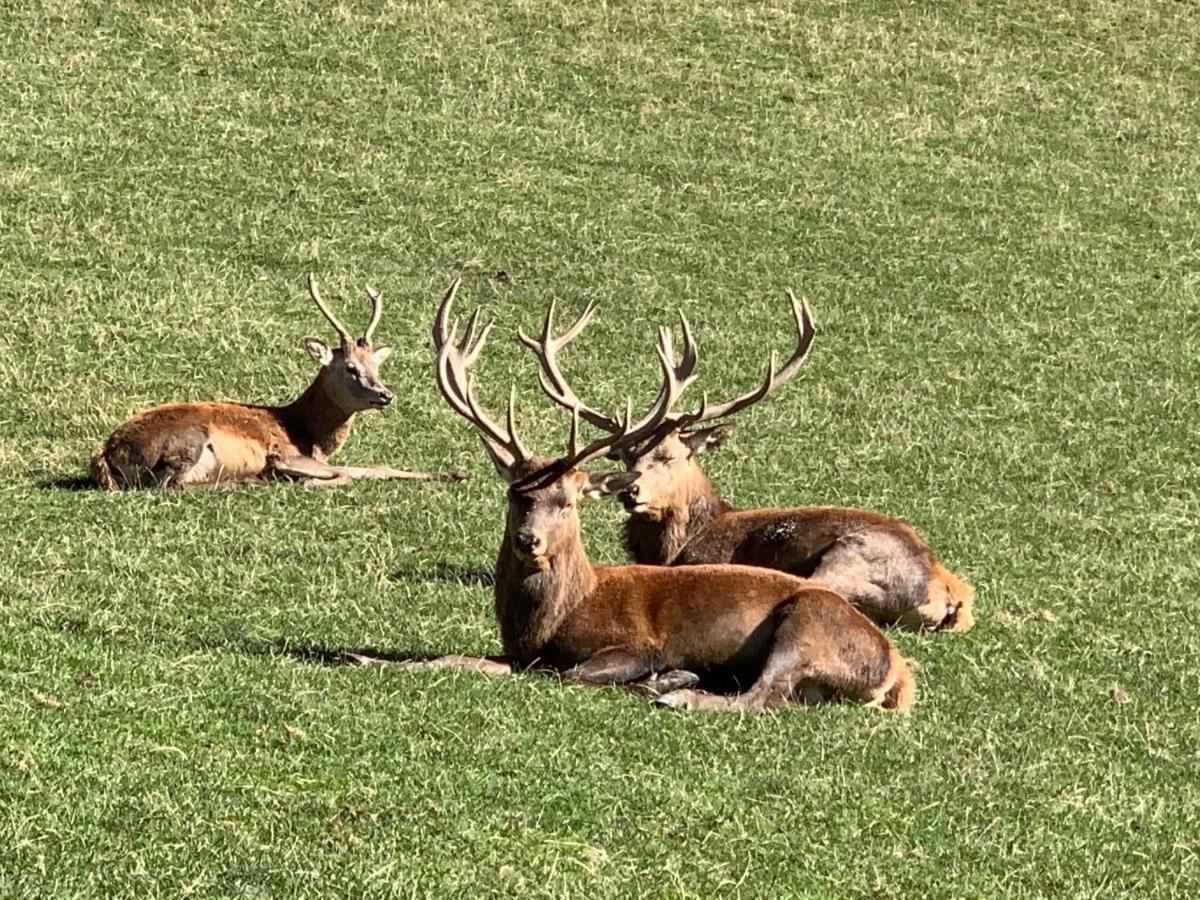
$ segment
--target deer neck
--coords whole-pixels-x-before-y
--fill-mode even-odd
[[[625,539],[627,550],[637,563],[651,565],[671,565],[690,542],[708,528],[715,519],[733,508],[721,499],[704,473],[697,466],[673,501],[655,518],[636,514],[630,515],[625,522]]]
[[[294,441],[302,451],[323,462],[340,448],[350,433],[354,412],[347,412],[336,402],[327,386],[323,371],[298,399],[283,409],[284,417]]]
[[[597,577],[578,536],[570,547],[546,559],[547,565],[543,568],[535,568],[512,552],[510,536],[506,530],[498,557],[495,586],[495,608],[505,655],[529,664],[542,655],[541,651],[553,638],[566,618],[595,588]]]

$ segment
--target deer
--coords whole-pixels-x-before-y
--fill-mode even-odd
[[[658,704],[683,709],[763,711],[789,705],[838,699],[903,711],[914,703],[916,689],[910,667],[886,636],[865,616],[832,590],[789,574],[746,566],[710,565],[681,568],[637,565],[597,566],[590,561],[582,541],[578,505],[583,499],[610,495],[638,477],[630,472],[586,472],[581,465],[654,433],[677,398],[681,383],[664,347],[658,348],[663,379],[657,398],[643,418],[633,424],[631,406],[617,428],[580,448],[578,413],[573,413],[566,453],[552,458],[533,454],[517,435],[514,388],[510,393],[504,426],[486,412],[474,394],[473,369],[493,324],[480,328],[477,308],[460,331],[450,312],[461,281],[456,279],[443,298],[433,326],[437,386],[450,407],[478,431],[491,462],[508,487],[505,525],[495,569],[494,608],[504,655],[490,658],[451,656],[403,664],[409,667],[467,669],[495,676],[539,668],[585,684],[630,685],[659,682]]]
[[[701,467],[698,457],[724,443],[734,424],[727,418],[761,401],[790,380],[806,360],[816,332],[810,308],[786,289],[797,334],[794,350],[780,368],[772,351],[763,380],[757,387],[724,403],[709,403],[706,395],[692,411],[671,410],[650,434],[636,443],[625,441],[613,445],[618,457],[636,478],[618,494],[628,514],[624,530],[626,548],[636,563],[665,566],[737,564],[769,568],[818,581],[847,599],[877,623],[919,630],[968,631],[973,625],[973,588],[948,570],[914,527],[906,520],[860,509],[829,506],[805,506],[793,508],[738,509],[721,497]],[[551,303],[537,338],[519,332],[519,340],[538,358],[540,387],[556,404],[577,412],[590,425],[614,435],[620,432],[620,421],[581,400],[571,387],[559,364],[558,353],[581,333],[594,316],[597,306],[593,301],[564,333],[553,336],[555,305]],[[699,350],[687,318],[679,312],[683,346],[676,372],[686,385],[694,381]],[[660,328],[660,343],[674,360],[671,328]]]
[[[460,473],[431,473],[401,470],[383,466],[338,466],[327,462],[345,443],[357,412],[388,407],[394,395],[380,380],[379,368],[393,350],[388,346],[373,346],[373,335],[382,315],[382,298],[373,288],[366,288],[373,312],[364,334],[356,340],[322,299],[314,274],[308,275],[308,289],[313,302],[339,336],[339,346],[331,349],[323,340],[311,336],[303,341],[308,354],[321,366],[314,380],[296,400],[284,406],[263,406],[226,402],[196,402],[167,404],[146,409],[117,427],[91,460],[90,472],[97,486],[110,490],[147,487],[176,488],[187,486],[263,482],[276,478],[331,488],[359,478],[434,481],[463,479]]]

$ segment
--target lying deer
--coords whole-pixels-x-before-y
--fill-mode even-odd
[[[322,300],[314,277],[310,275],[307,283],[313,301],[338,334],[341,345],[335,350],[313,336],[304,340],[307,351],[321,367],[315,380],[297,400],[285,406],[272,407],[220,402],[198,402],[163,405],[143,411],[118,427],[91,460],[91,476],[101,488],[168,487],[203,484],[260,482],[274,476],[327,486],[340,485],[354,478],[430,480],[457,480],[464,476],[406,471],[385,467],[332,466],[326,461],[345,443],[355,413],[388,406],[394,397],[379,378],[379,367],[391,353],[390,346],[372,347],[372,336],[382,312],[380,295],[368,287],[373,316],[362,337],[355,340]]]
[[[733,423],[711,424],[755,404],[789,380],[805,361],[815,333],[810,311],[788,290],[798,335],[795,350],[779,370],[772,355],[761,386],[726,403],[709,404],[706,397],[694,412],[670,412],[649,436],[635,444],[621,441],[617,449],[629,472],[638,477],[618,495],[629,513],[625,528],[626,546],[637,563],[675,566],[732,562],[775,569],[817,580],[846,598],[877,622],[917,628],[965,631],[973,627],[973,589],[946,569],[908,521],[858,509],[831,507],[740,510],[721,498],[699,465],[698,455],[723,443]],[[620,432],[619,420],[583,403],[569,386],[557,361],[558,350],[578,336],[596,311],[593,303],[559,338],[552,337],[554,308],[551,304],[539,339],[519,335],[540,361],[542,389],[558,404],[574,411],[591,424],[614,435]],[[699,352],[687,321],[681,313],[683,353],[677,370],[685,385],[693,380]],[[670,329],[660,329],[660,343],[672,357]]]
[[[660,426],[682,387],[664,346],[658,350],[664,378],[657,399],[643,419],[631,426],[629,411],[617,428],[581,449],[578,445],[579,416],[573,416],[568,453],[552,460],[531,454],[518,438],[511,395],[505,427],[483,412],[474,394],[470,369],[483,348],[490,326],[477,334],[478,310],[470,318],[460,338],[448,318],[459,285],[456,280],[441,304],[433,331],[437,352],[437,383],[449,406],[478,429],[496,470],[509,485],[505,529],[497,562],[494,599],[504,658],[445,657],[415,666],[468,668],[497,675],[528,667],[548,668],[585,683],[627,684],[682,670],[698,673],[704,686],[728,690],[748,686],[744,693],[722,694],[686,688],[669,691],[658,699],[666,705],[710,709],[771,709],[795,699],[808,702],[839,698],[895,709],[909,709],[916,694],[910,667],[878,628],[837,594],[800,578],[759,568],[725,565],[672,568],[639,565],[593,566],[582,544],[577,504],[584,498],[606,495],[634,481],[634,473],[587,473],[578,468],[587,461],[644,440]]]

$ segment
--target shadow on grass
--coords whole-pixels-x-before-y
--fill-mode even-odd
[[[89,478],[85,476],[60,476],[58,477],[40,479],[35,483],[37,487],[43,490],[79,491],[92,490],[98,490],[97,485]]]
[[[218,653],[268,658],[290,657],[303,662],[317,665],[367,667],[381,665],[429,661],[447,655],[427,650],[385,649],[374,646],[337,646],[281,636],[266,640],[249,638],[236,634],[177,634],[157,629],[139,629],[136,635],[93,625],[86,616],[68,615],[60,617],[45,626],[46,630],[76,636],[88,636],[128,647],[172,648],[187,653]]]
[[[417,581],[424,582],[435,581],[452,582],[468,586],[494,586],[495,582],[494,575],[490,571],[445,563],[439,563],[426,567],[406,567],[395,570],[388,575],[390,581]]]
[[[238,649],[248,654],[271,656],[288,656],[306,662],[334,666],[348,665],[353,666],[371,665],[371,661],[390,663],[420,662],[436,658],[440,654],[402,650],[385,650],[374,646],[354,647],[341,647],[279,638],[274,641],[255,646],[243,645]]]

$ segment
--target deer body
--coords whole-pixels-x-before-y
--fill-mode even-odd
[[[161,405],[141,412],[116,429],[93,460],[93,475],[103,487],[139,487],[246,482],[267,476],[271,460],[311,459],[323,464],[340,448],[349,434],[352,417],[331,404],[318,379],[295,403],[280,408],[220,402],[205,402]]]
[[[338,332],[341,346],[331,349],[315,337],[306,340],[308,352],[322,367],[306,391],[291,404],[276,407],[220,402],[202,402],[161,405],[139,413],[118,427],[91,460],[91,477],[105,489],[255,482],[275,476],[334,486],[356,477],[438,480],[444,476],[379,467],[345,467],[328,465],[328,460],[345,442],[356,412],[388,406],[394,397],[379,378],[378,368],[392,351],[389,347],[372,348],[371,335],[380,315],[380,296],[368,289],[375,313],[363,337],[356,339],[328,312],[311,275],[308,283],[313,299]]]
[[[720,563],[735,563],[774,569],[817,580],[843,596],[878,623],[920,628],[965,631],[973,625],[973,590],[942,565],[928,544],[907,521],[864,510],[835,507],[739,510],[721,500],[694,458],[696,453],[723,440],[724,430],[714,429],[692,435],[669,434],[659,445],[631,462],[630,468],[639,476],[620,496],[630,514],[625,527],[626,545],[635,561],[646,564],[679,566]]]
[[[677,569],[636,565],[592,568],[580,542],[553,557],[546,568],[530,568],[512,552],[500,552],[495,601],[505,654],[520,666],[543,665],[585,681],[625,684],[679,669],[696,673],[706,687],[730,691],[754,686],[773,656],[794,655],[804,658],[784,684],[767,684],[744,695],[738,706],[763,709],[779,706],[795,695],[811,701],[838,698],[890,707],[910,705],[913,692],[910,671],[883,634],[836,594],[786,574],[739,566],[700,566]],[[802,639],[778,640],[784,626],[801,633]],[[733,702],[720,697],[718,707]]]
[[[517,439],[511,400],[506,428],[486,416],[473,395],[470,368],[482,349],[487,329],[476,340],[474,315],[460,339],[447,320],[458,282],[444,298],[433,333],[438,356],[438,386],[452,407],[480,430],[495,467],[509,484],[506,523],[496,568],[495,609],[507,662],[518,667],[547,667],[582,682],[624,684],[683,669],[699,675],[706,690],[675,690],[659,698],[666,705],[711,709],[770,709],[795,701],[812,702],[837,698],[903,710],[913,704],[915,689],[909,666],[877,627],[842,597],[805,579],[759,568],[724,565],[673,568],[637,565],[593,567],[582,544],[577,503],[584,497],[605,495],[630,484],[637,476],[630,473],[585,473],[576,466],[654,431],[681,389],[663,349],[664,385],[650,413],[633,427],[627,416],[619,429],[580,450],[577,445],[578,415],[574,416],[568,455],[551,461],[531,455]],[[451,656],[429,664],[485,670],[486,662]],[[707,689],[742,692],[721,695]]]

